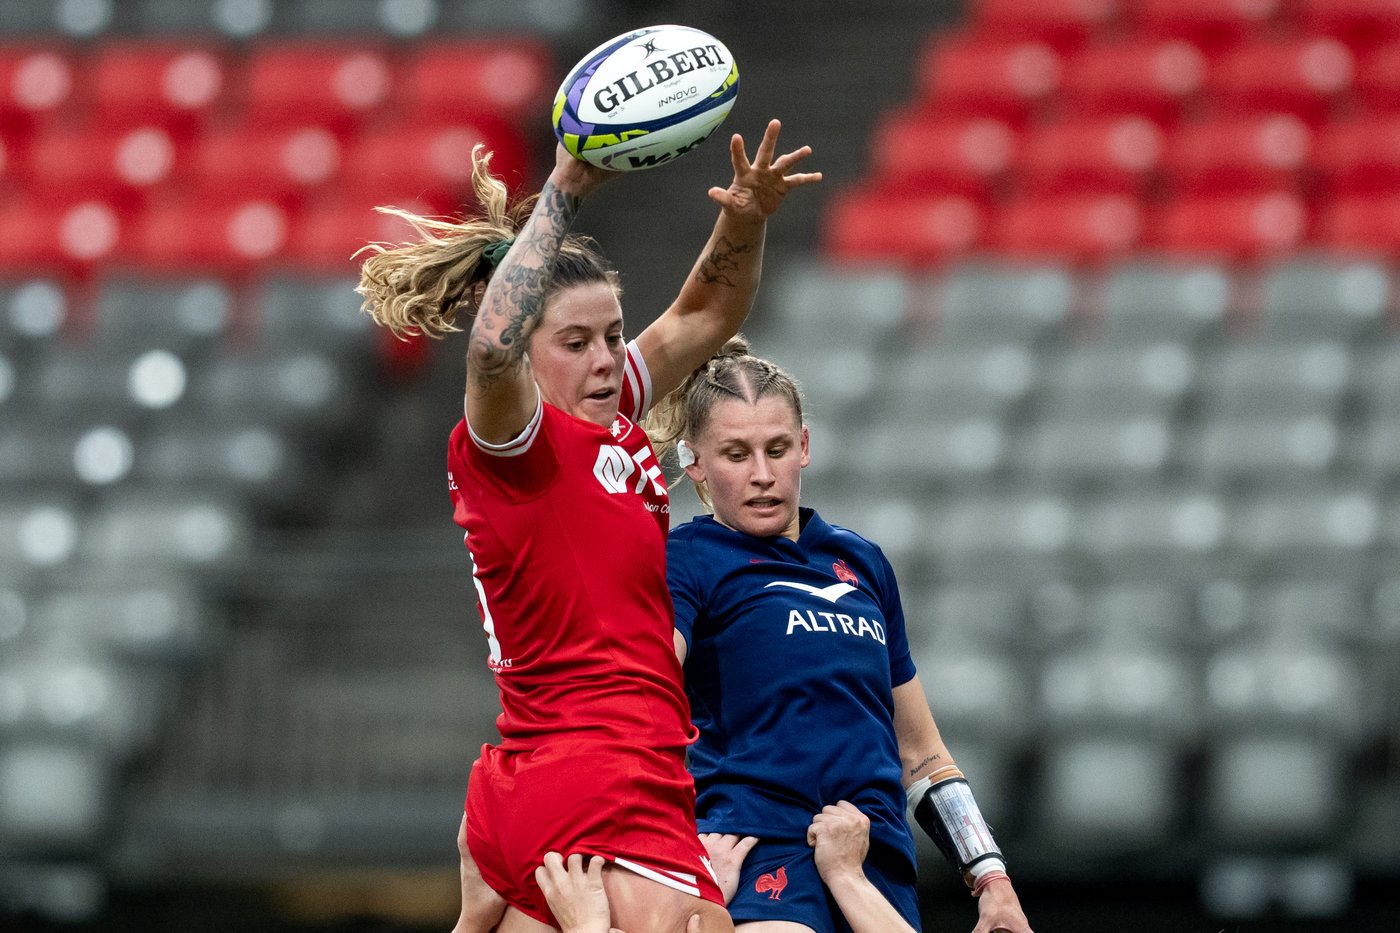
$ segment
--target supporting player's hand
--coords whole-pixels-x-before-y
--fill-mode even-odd
[[[587,867],[584,867],[584,856],[577,853],[569,855],[567,863],[558,852],[547,852],[543,864],[535,869],[535,877],[563,933],[621,933],[610,927],[610,908],[602,880],[602,871],[605,860],[598,856],[589,857]]]
[[[735,177],[728,188],[713,187],[708,195],[731,216],[761,222],[777,210],[787,192],[793,188],[817,182],[822,179],[822,172],[796,173],[792,169],[812,153],[809,145],[774,158],[781,125],[775,118],[769,122],[752,162],[748,158],[743,138],[737,133],[730,138],[730,152]]]
[[[462,907],[458,922],[452,933],[489,933],[499,924],[507,906],[506,902],[482,877],[467,844],[467,818],[465,812],[459,828],[457,841],[460,860],[460,875]]]
[[[977,899],[979,919],[972,933],[1033,933],[1010,881],[1003,879],[990,882]]]
[[[827,805],[814,818],[807,832],[807,841],[814,849],[814,858],[820,877],[829,884],[834,877],[841,874],[863,874],[862,866],[869,847],[869,818],[850,802],[843,800],[836,805]]]
[[[726,904],[732,900],[737,890],[743,862],[749,853],[759,841],[757,837],[749,836],[741,837],[735,834],[702,833],[699,837],[707,852],[713,870]]]

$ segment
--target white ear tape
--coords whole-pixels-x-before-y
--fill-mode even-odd
[[[681,468],[685,468],[695,463],[696,459],[693,451],[687,442],[683,439],[677,441],[676,450],[678,464]]]

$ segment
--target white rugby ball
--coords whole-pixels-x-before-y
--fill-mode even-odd
[[[571,154],[594,165],[617,171],[636,171],[664,165],[699,145],[721,124],[736,102],[739,82],[737,65],[725,44],[702,30],[676,25],[659,25],[633,31],[605,42],[578,62],[558,89],[552,112],[555,135]]]

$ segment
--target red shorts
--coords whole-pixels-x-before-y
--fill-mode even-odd
[[[473,770],[466,800],[468,846],[485,881],[515,907],[541,922],[557,926],[533,875],[548,851],[602,856],[644,876],[724,906],[724,900],[711,870],[694,821],[694,784],[683,763],[683,748],[671,751],[573,740],[553,743],[540,749],[509,751],[487,745]]]

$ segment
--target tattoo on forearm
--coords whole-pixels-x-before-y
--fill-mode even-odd
[[[940,759],[942,755],[934,754],[926,758],[917,765],[910,769],[910,775],[911,777],[927,766]]]
[[[477,389],[486,389],[520,365],[530,335],[544,311],[546,294],[558,249],[579,209],[581,197],[560,191],[547,182],[523,232],[493,278],[473,329],[469,353],[474,362],[468,373]]]
[[[753,252],[754,248],[753,244],[737,244],[726,237],[722,236],[716,246],[701,262],[697,275],[699,282],[706,284],[718,284],[737,288],[737,284],[730,274],[739,269],[738,256]]]

